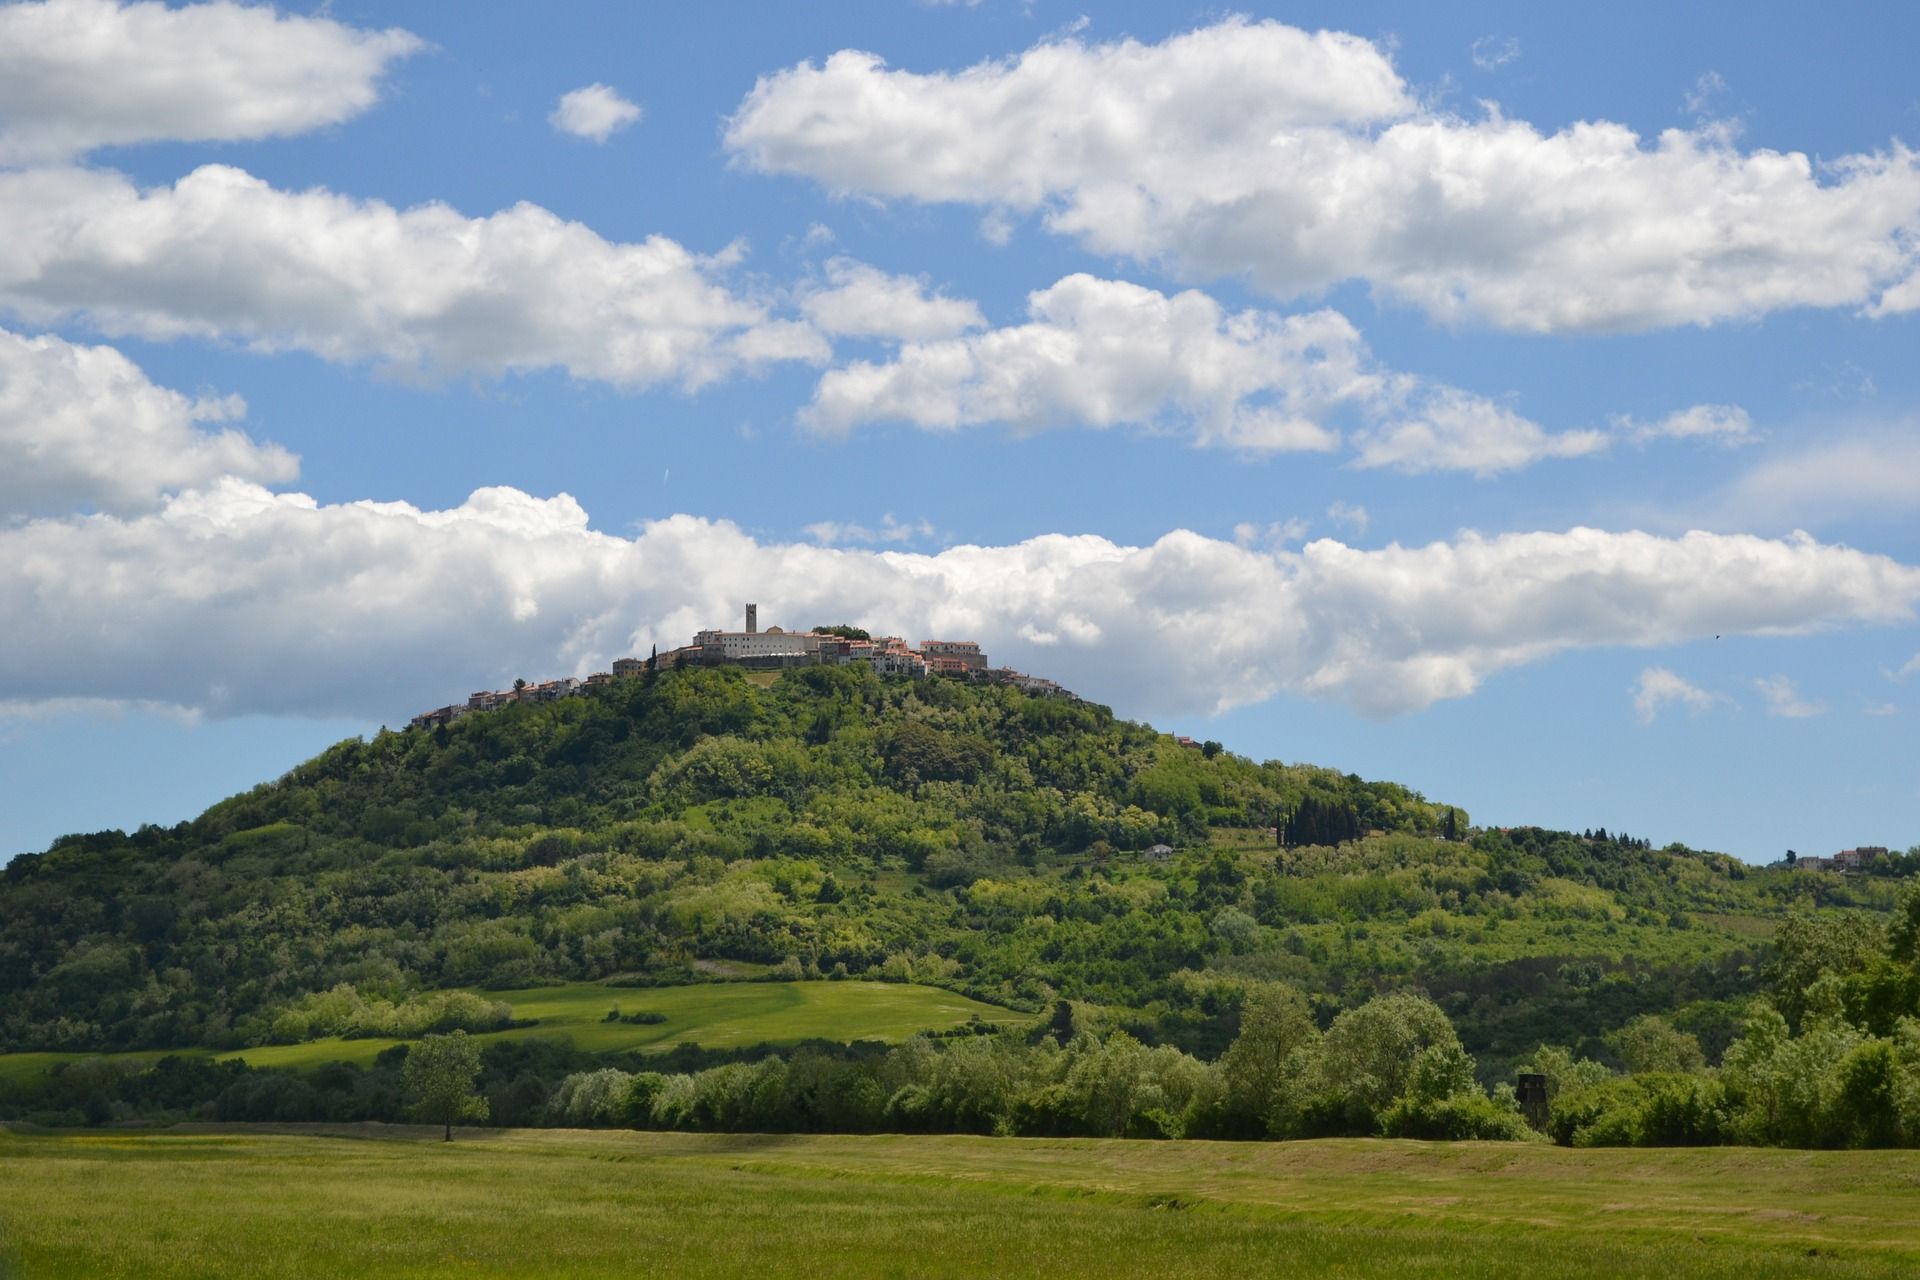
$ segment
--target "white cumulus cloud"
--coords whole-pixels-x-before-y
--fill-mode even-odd
[[[0,329],[0,519],[25,514],[63,514],[80,507],[123,513],[156,509],[168,493],[207,484],[229,474],[264,483],[290,482],[298,473],[297,459],[278,446],[257,444],[240,431],[217,425],[243,416],[246,406],[236,397],[191,397],[151,383],[137,366],[111,347],[73,344],[51,335],[26,337]]]
[[[0,306],[36,325],[80,319],[105,333],[159,339],[195,336],[233,340],[262,351],[305,350],[334,361],[366,361],[430,377],[466,374],[492,376],[551,368],[629,388],[671,381],[691,389],[765,359],[827,359],[825,339],[733,290],[727,279],[734,255],[703,256],[662,235],[633,243],[608,242],[586,226],[525,203],[476,219],[437,203],[406,209],[317,189],[287,193],[231,166],[199,167],[172,185],[141,190],[120,174],[63,168],[0,174]]]
[[[47,0],[0,6],[0,164],[38,163],[66,159],[100,147],[165,140],[225,141],[295,134],[345,121],[367,110],[377,100],[380,79],[391,63],[420,49],[420,40],[402,30],[364,31],[325,18],[280,14],[270,7],[220,2],[177,6],[97,0]]]
[[[1580,457],[1603,451],[1609,442],[1604,432],[1583,429],[1552,434],[1514,411],[1476,395],[1445,386],[1432,388],[1406,414],[1396,414],[1361,435],[1356,465],[1365,468],[1390,468],[1412,474],[1441,470],[1465,470],[1484,476],[1525,467],[1543,459]]]
[[[1605,448],[1605,434],[1587,431],[1553,434],[1483,397],[1378,368],[1357,328],[1332,309],[1292,315],[1252,309],[1233,313],[1197,289],[1169,295],[1132,283],[1074,274],[1028,296],[1028,322],[946,338],[907,342],[887,361],[854,361],[824,373],[801,420],[818,431],[842,431],[869,422],[902,422],[937,431],[999,422],[1022,432],[1068,425],[1104,428],[1125,424],[1186,433],[1197,443],[1264,452],[1335,449],[1342,438],[1336,419],[1359,424],[1357,464],[1416,472],[1455,468],[1486,474]]]
[[[1916,270],[1904,280],[1887,289],[1868,309],[1868,314],[1877,318],[1920,310],[1920,270]]]
[[[1648,667],[1640,673],[1632,689],[1635,712],[1641,724],[1650,726],[1662,707],[1671,703],[1682,705],[1695,714],[1711,708],[1720,698],[1685,680],[1670,669],[1663,667]]]
[[[610,86],[599,82],[565,93],[547,119],[554,128],[565,133],[603,144],[613,134],[638,122],[644,114],[641,107],[626,99]]]
[[[1051,39],[1010,58],[934,73],[889,68],[877,54],[848,50],[760,78],[729,121],[725,140],[739,163],[763,172],[807,176],[837,193],[985,206],[991,215],[1038,214],[1048,228],[1098,252],[1166,266],[1192,280],[1242,274],[1274,295],[1293,297],[1356,278],[1447,321],[1470,318],[1524,331],[1637,329],[1750,317],[1796,306],[1908,309],[1920,302],[1920,156],[1900,145],[1816,164],[1802,153],[1741,149],[1724,125],[1669,129],[1649,141],[1622,124],[1593,119],[1549,134],[1491,110],[1469,120],[1422,107],[1381,47],[1355,36],[1232,18],[1156,44]]]
[[[1909,622],[1920,599],[1920,569],[1840,546],[1696,533],[1677,538],[1576,529],[1360,550],[1329,540],[1265,551],[1178,530],[1142,547],[1090,535],[1047,535],[1004,546],[953,546],[934,555],[758,541],[731,524],[679,515],[649,522],[632,538],[595,531],[571,497],[536,498],[512,489],[483,489],[451,511],[375,502],[329,505],[230,479],[176,497],[154,514],[33,520],[0,530],[0,633],[9,637],[0,700],[20,704],[67,698],[145,700],[221,715],[247,712],[362,715],[392,720],[513,677],[604,669],[614,657],[678,643],[756,599],[766,621],[800,625],[831,616],[910,636],[957,635],[982,639],[995,660],[1052,675],[1131,714],[1200,713],[1292,692],[1385,716],[1468,694],[1495,673],[1576,647],[1665,645],[1712,633],[1786,633],[1848,623]]]
[[[1338,404],[1379,394],[1381,378],[1366,368],[1360,335],[1344,318],[1331,311],[1291,317],[1252,312],[1230,317],[1211,299],[1194,290],[1170,297],[1140,286],[1075,274],[1029,296],[1030,322],[954,339],[907,343],[889,363],[857,362],[825,373],[802,419],[818,430],[840,431],[865,422],[898,421],[936,430],[1002,422],[1024,431],[1062,425],[1107,426],[1175,421],[1190,426],[1199,441],[1259,449],[1331,449],[1339,437],[1318,419]]]
[[[977,303],[929,291],[925,282],[913,277],[890,274],[852,259],[836,258],[826,264],[826,281],[800,291],[799,308],[818,330],[831,335],[913,341],[947,337],[986,325]]]

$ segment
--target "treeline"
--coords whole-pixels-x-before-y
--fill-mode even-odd
[[[291,1002],[270,1020],[240,1025],[239,1035],[250,1044],[289,1044],[328,1037],[412,1039],[459,1030],[478,1032],[502,1030],[514,1025],[511,1006],[464,991],[438,991],[418,994],[395,1001],[361,991],[349,983],[340,983],[325,992],[316,992]]]
[[[1428,1138],[1523,1138],[1531,1135],[1505,1088],[1489,1097],[1443,1013],[1420,996],[1396,992],[1338,1016],[1324,1032],[1315,1025],[1300,992],[1275,983],[1254,995],[1240,1034],[1222,1060],[1210,1064],[1169,1046],[1149,1047],[1122,1031],[1083,1024],[1089,1015],[1063,1002],[1050,1022],[1031,1032],[920,1037],[894,1048],[823,1046],[667,1071],[599,1065],[561,1045],[538,1041],[494,1043],[475,1053],[470,1116],[500,1125],[624,1126],[730,1132],[901,1132],[1158,1137],[1278,1137],[1384,1133]],[[399,1120],[420,1114],[405,1087],[406,1045],[384,1051],[368,1070],[339,1063],[301,1074],[177,1056],[151,1064],[101,1058],[62,1065],[43,1079],[0,1090],[0,1115],[58,1124],[198,1118],[232,1121]]]
[[[1910,888],[1887,920],[1860,914],[1795,914],[1780,928],[1763,995],[1747,1002],[1737,1031],[1717,1056],[1665,1016],[1639,1015],[1605,1036],[1606,1063],[1556,1044],[1536,1045],[1518,1067],[1543,1086],[1525,1115],[1510,1078],[1485,1081],[1442,1008],[1417,991],[1395,991],[1335,1012],[1288,983],[1251,980],[1238,986],[1233,1038],[1212,1062],[1116,1028],[1113,1013],[1061,1000],[1029,1031],[992,1033],[983,1025],[890,1048],[814,1046],[792,1053],[708,1054],[685,1048],[663,1058],[596,1059],[549,1040],[475,1043],[470,1115],[498,1124],[608,1125],[718,1131],[950,1132],[1029,1135],[1267,1138],[1376,1134],[1433,1138],[1529,1138],[1537,1131],[1573,1146],[1744,1143],[1815,1147],[1920,1145],[1920,888]],[[403,1076],[409,1048],[398,1045],[365,1069],[338,1063],[298,1075],[194,1058],[82,1060],[0,1089],[0,1115],[54,1124],[193,1117],[232,1120],[400,1120],[410,1113]],[[347,988],[301,1006],[308,1017],[348,1021],[364,1015],[360,994]],[[1227,991],[1220,981],[1192,975],[1210,999]]]
[[[1475,1080],[1474,1064],[1438,1007],[1416,995],[1397,992],[1342,1014],[1322,1033],[1297,990],[1274,984],[1253,996],[1241,1033],[1222,1060],[1209,1064],[1164,1044],[1151,1048],[1122,1031],[1076,1028],[1072,1007],[1062,1005],[1050,1028],[1036,1036],[997,1035],[952,1040],[943,1048],[922,1037],[864,1062],[775,1056],[680,1074],[602,1070],[567,1076],[548,1103],[554,1123],[733,1132],[915,1132],[1037,1136],[1255,1138],[1382,1134],[1413,1137],[1522,1139],[1531,1135],[1506,1088],[1489,1096]]]
[[[1555,1141],[1567,1146],[1753,1144],[1804,1147],[1920,1146],[1920,1016],[1916,1016],[1920,891],[1914,892],[1890,926],[1808,916],[1792,922],[1771,972],[1772,996],[1754,999],[1716,1066],[1695,1036],[1657,1015],[1639,1016],[1605,1037],[1615,1067],[1555,1045],[1537,1046],[1519,1068],[1542,1086],[1525,1104],[1509,1078],[1487,1088],[1444,1011],[1418,992],[1390,992],[1321,1020],[1300,990],[1276,981],[1248,986],[1232,1042],[1214,1062],[1133,1037],[1099,1011],[1063,1001],[1029,1031],[995,1033],[982,1023],[896,1046],[816,1044],[785,1052],[712,1053],[685,1046],[662,1058],[595,1059],[552,1040],[465,1042],[474,1067],[436,1114],[407,1087],[408,1046],[385,1050],[368,1069],[337,1063],[303,1074],[177,1056],[150,1063],[98,1058],[60,1066],[43,1078],[0,1087],[0,1117],[66,1124],[203,1119],[246,1121],[437,1119],[449,1113],[496,1125],[642,1128],[718,1132],[887,1132],[1157,1138],[1275,1139],[1354,1136]],[[465,1040],[460,1032],[419,1043]]]

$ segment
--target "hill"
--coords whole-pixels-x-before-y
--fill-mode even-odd
[[[1768,938],[1797,912],[1884,920],[1912,858],[1889,858],[1881,877],[1755,869],[1723,855],[1607,834],[1475,829],[1464,812],[1398,785],[1187,744],[1089,704],[946,679],[881,678],[862,668],[810,667],[765,684],[731,668],[681,670],[616,682],[577,697],[341,743],[286,775],[175,827],[68,837],[0,873],[0,1050],[58,1052],[243,1048],[508,1026],[528,1016],[496,992],[590,981],[640,988],[747,976],[786,981],[849,977],[928,984],[1067,1026],[1102,1026],[1211,1060],[1233,1043],[1248,991],[1281,982],[1299,990],[1319,1026],[1385,992],[1410,988],[1437,1001],[1490,1082],[1546,1042],[1619,1063],[1624,1028],[1660,1013],[1715,1058],[1736,1033],[1744,1000],[1768,987]]]
[[[1755,871],[1725,856],[1528,830],[1437,839],[1468,816],[1397,785],[1191,748],[1095,706],[940,680],[883,679],[855,669],[801,669],[765,689],[725,667],[626,681],[565,702],[511,708],[437,729],[345,741],[287,775],[174,828],[69,837],[0,876],[0,1032],[8,1049],[85,1049],[254,1044],[360,1028],[312,1001],[342,985],[401,1010],[421,992],[454,987],[514,988],[567,980],[692,981],[709,961],[777,966],[788,978],[836,973],[932,982],[1032,1011],[1059,997],[1163,1015],[1164,1035],[1205,1048],[1203,975],[1284,977],[1331,1002],[1410,977],[1464,994],[1478,987],[1581,1007],[1547,1020],[1588,1019],[1609,998],[1598,1032],[1652,1007],[1752,990],[1755,949],[1787,907],[1806,902],[1886,908],[1887,882]],[[1371,835],[1342,846],[1281,848],[1264,830],[1305,807],[1339,810]],[[1491,1030],[1471,1046],[1503,1049]]]

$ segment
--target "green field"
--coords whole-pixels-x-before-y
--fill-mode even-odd
[[[786,983],[715,983],[653,988],[618,988],[595,982],[481,994],[511,1004],[515,1020],[534,1020],[534,1025],[481,1035],[481,1040],[566,1036],[580,1049],[592,1052],[663,1050],[685,1042],[713,1048],[795,1043],[806,1039],[900,1041],[918,1032],[957,1027],[976,1015],[987,1021],[1024,1021],[1026,1016],[938,988],[899,983],[814,981]],[[268,1046],[218,1056],[240,1058],[256,1066],[305,1068],[336,1060],[365,1064],[398,1041],[378,1038],[346,1040],[328,1037],[300,1044]],[[0,1080],[26,1078],[44,1071],[55,1062],[98,1055],[49,1053],[0,1054]],[[604,1021],[615,1004],[625,1014],[651,1012],[665,1015],[665,1022],[645,1024]],[[163,1053],[144,1050],[127,1058],[157,1058]]]
[[[734,1136],[562,1131],[478,1131],[447,1146],[425,1131],[373,1127],[331,1131],[226,1131],[0,1135],[0,1267],[28,1277],[431,1276],[825,1275],[1174,1276],[1323,1273],[1364,1276],[1890,1276],[1920,1273],[1920,1153],[1802,1152],[1744,1149],[1641,1151],[1363,1140],[1254,1144],[903,1137]]]

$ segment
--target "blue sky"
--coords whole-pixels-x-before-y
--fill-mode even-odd
[[[952,633],[1161,727],[1412,785],[1494,824],[1599,825],[1753,858],[1920,840],[1920,417],[1920,172],[1912,6],[1332,6],[775,5],[759,6],[135,6],[0,4],[0,617],[0,855],[73,831],[180,820],[338,740],[520,676],[584,673],[760,603],[762,622],[862,621],[915,638]]]

